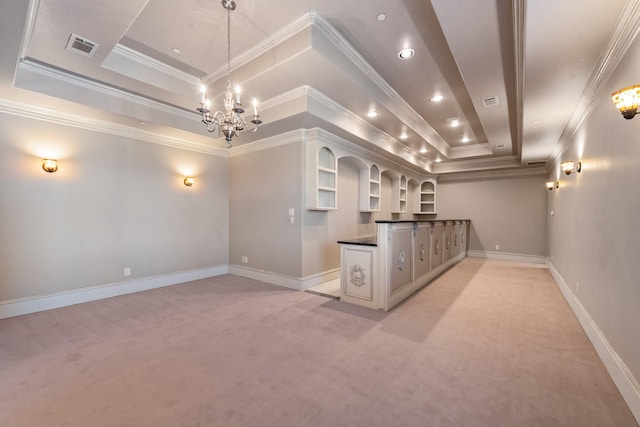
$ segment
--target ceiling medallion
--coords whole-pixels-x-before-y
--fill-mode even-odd
[[[230,12],[236,9],[236,4],[234,0],[222,0],[222,5],[227,11],[227,87],[224,100],[225,112],[217,111],[212,114],[210,108],[210,101],[206,99],[206,87],[202,84],[201,89],[202,98],[200,104],[197,110],[201,114],[203,122],[209,132],[221,131],[225,137],[227,149],[232,146],[232,138],[238,135],[247,125],[245,118],[241,115],[245,112],[240,101],[240,89],[236,86],[236,96],[234,100],[230,77],[231,71],[230,61],[231,49],[230,20]],[[253,119],[249,122],[254,125],[250,132],[256,132],[259,126],[262,122],[259,117],[257,107],[257,102],[254,98],[253,107]]]

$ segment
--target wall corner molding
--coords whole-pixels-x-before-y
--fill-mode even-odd
[[[340,268],[334,269],[303,277],[296,277],[263,270],[255,269],[230,263],[229,268],[229,273],[235,275],[252,279],[279,286],[295,290],[303,290],[315,285],[340,278]]]
[[[586,309],[572,291],[562,276],[549,260],[547,265],[554,279],[565,299],[571,308],[614,382],[635,418],[640,423],[640,385],[636,379],[629,370],[624,362],[617,353]]]
[[[640,0],[628,0],[625,5],[611,37],[606,47],[600,57],[586,85],[583,93],[574,112],[563,131],[555,148],[550,157],[549,165],[550,169],[560,158],[565,151],[584,120],[591,110],[597,99],[604,89],[606,84],[640,31]]]
[[[484,251],[476,250],[467,250],[467,256],[469,257],[508,261],[523,262],[538,264],[546,264],[546,257],[544,256],[521,254],[510,253],[502,252]]]
[[[228,265],[220,265],[209,268],[197,269],[171,273],[157,276],[147,277],[125,281],[47,294],[4,301],[0,301],[0,319],[23,315],[97,300],[173,285],[229,273]]]

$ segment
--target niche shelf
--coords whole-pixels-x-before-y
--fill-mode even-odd
[[[372,165],[369,169],[362,169],[360,173],[360,212],[376,212],[380,211],[381,176],[379,168],[376,165]]]
[[[423,181],[418,188],[415,214],[436,214],[436,192],[437,184],[435,180],[429,179],[430,180]]]
[[[328,147],[321,147],[317,152],[313,166],[308,171],[308,180],[309,184],[307,190],[307,209],[312,210],[333,210],[337,209],[337,160],[335,155]]]
[[[407,180],[405,176],[401,175],[399,179],[393,183],[393,204],[392,213],[403,213],[407,212]]]

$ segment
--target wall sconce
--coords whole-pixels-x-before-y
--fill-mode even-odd
[[[194,177],[185,177],[183,183],[184,181],[185,186],[189,187],[193,186],[194,182]]]
[[[640,85],[636,85],[634,86],[630,86],[612,93],[612,101],[622,114],[625,119],[632,119],[636,115],[638,107],[640,103]]]
[[[561,163],[561,168],[563,172],[565,172],[566,175],[570,175],[574,171],[579,173],[581,170],[581,162],[579,161],[573,162],[575,161],[567,161]]]
[[[546,181],[546,186],[549,190],[553,190],[554,186],[556,189],[559,188],[559,181],[548,181],[547,183]]]
[[[55,172],[58,170],[58,166],[57,161],[56,159],[43,159],[42,167],[45,172],[51,173]]]

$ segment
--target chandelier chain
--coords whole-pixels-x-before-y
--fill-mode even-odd
[[[230,63],[231,53],[231,39],[230,22],[230,18],[231,8],[227,6],[227,81],[228,85],[230,85],[230,81],[231,67]]]

